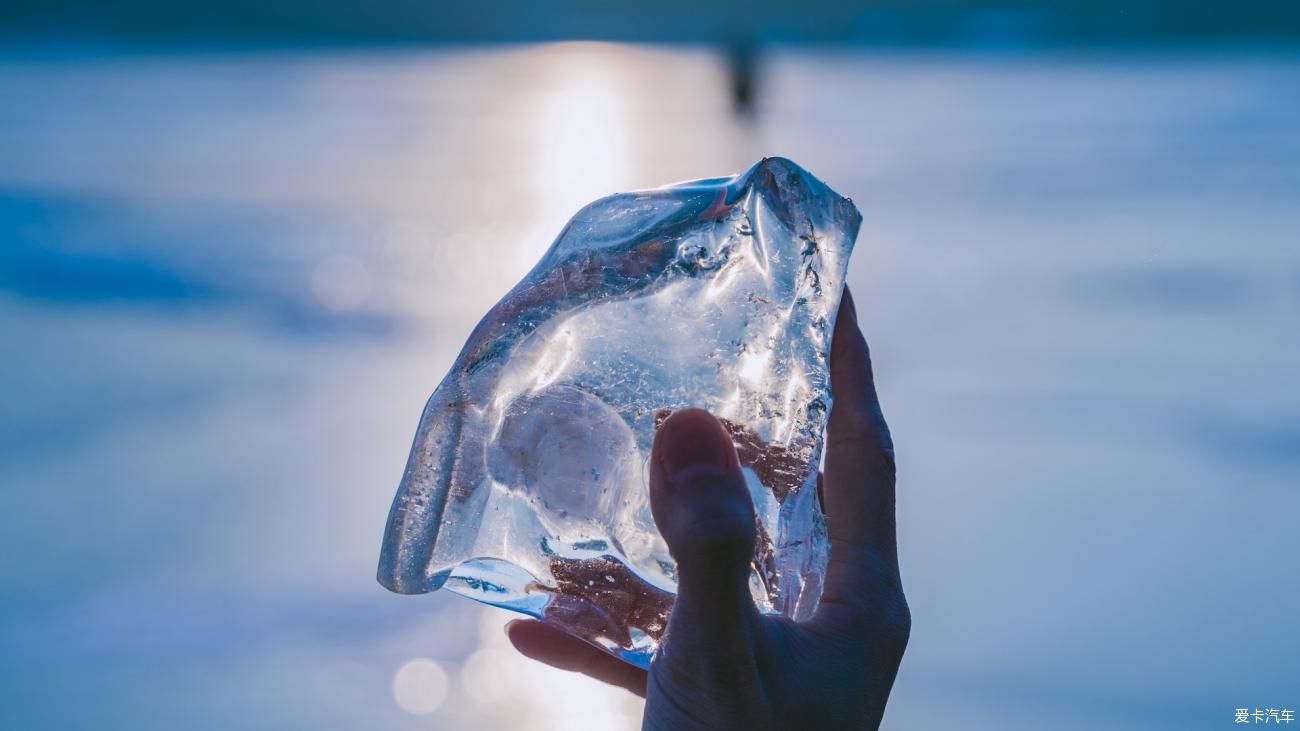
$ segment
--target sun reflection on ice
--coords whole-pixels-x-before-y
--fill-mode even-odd
[[[558,329],[547,344],[545,349],[539,358],[532,372],[534,383],[531,390],[535,392],[549,385],[562,375],[573,358],[576,347],[576,340],[571,331],[570,327],[566,324]]]
[[[770,350],[757,351],[748,350],[740,354],[740,364],[737,370],[737,375],[748,384],[758,386],[762,384],[766,371],[768,362],[773,354]]]

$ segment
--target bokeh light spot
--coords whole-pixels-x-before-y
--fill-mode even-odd
[[[424,658],[416,658],[405,663],[395,674],[393,680],[393,694],[398,705],[405,711],[413,715],[424,715],[434,713],[441,707],[447,696],[448,688],[448,678],[440,664],[432,660]]]

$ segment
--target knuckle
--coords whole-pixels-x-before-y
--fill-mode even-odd
[[[912,622],[910,610],[904,596],[900,591],[893,597],[884,602],[878,624],[881,650],[888,656],[892,658],[901,658],[905,651],[910,639]]]
[[[865,654],[895,661],[901,659],[910,638],[912,623],[911,613],[898,573],[886,556],[864,547],[837,546],[835,550],[842,551],[840,559],[850,561],[854,572],[864,579],[865,590],[847,593],[838,598],[833,607],[827,607],[824,616]]]
[[[902,593],[889,592],[888,595],[877,596],[867,610],[858,612],[856,617],[850,622],[849,633],[857,639],[857,646],[860,653],[874,660],[895,664],[901,660],[910,639],[911,629],[911,615]]]

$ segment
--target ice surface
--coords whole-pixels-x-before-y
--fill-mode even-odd
[[[736,177],[699,180],[603,198],[577,212],[536,267],[483,318],[425,408],[389,519],[377,574],[381,584],[398,593],[420,593],[445,588],[483,602],[543,618],[631,663],[647,666],[665,626],[675,587],[674,563],[650,516],[646,465],[656,425],[675,408],[702,407],[719,416],[734,436],[755,506],[760,531],[751,574],[751,592],[763,611],[807,618],[819,600],[829,548],[815,487],[825,423],[832,402],[827,373],[830,338],[860,215],[852,203],[788,160],[769,157]]]

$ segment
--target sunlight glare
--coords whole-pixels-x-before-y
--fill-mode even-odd
[[[558,44],[545,49],[539,62],[548,66],[549,87],[542,93],[536,110],[534,127],[537,131],[535,181],[540,218],[553,237],[577,210],[598,198],[632,187],[632,169],[628,102],[616,75],[618,47],[599,44]]]
[[[521,730],[534,729],[538,731],[563,728],[567,731],[613,731],[636,728],[640,723],[641,701],[623,690],[604,685],[580,674],[558,670],[526,658],[513,649],[504,632],[504,623],[513,616],[498,610],[488,610],[483,614],[478,648],[462,666],[461,677],[466,693],[477,706],[505,725]]]

